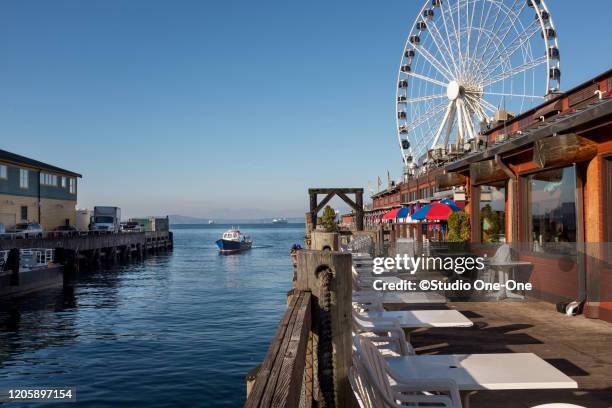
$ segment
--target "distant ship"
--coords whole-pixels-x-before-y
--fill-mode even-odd
[[[252,244],[252,240],[247,236],[241,234],[240,230],[236,229],[231,229],[224,232],[222,238],[216,241],[216,245],[217,245],[221,253],[236,253],[247,250],[251,249]]]
[[[282,218],[274,218],[272,221],[273,224],[287,224],[288,222],[288,220],[284,217],[280,217]]]
[[[209,221],[208,219],[208,224],[211,225],[211,224],[215,224],[215,221],[211,219]]]

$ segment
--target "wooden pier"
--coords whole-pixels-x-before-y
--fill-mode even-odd
[[[83,267],[87,269],[97,269],[103,262],[110,263],[120,260],[124,261],[132,258],[142,259],[149,253],[173,249],[173,235],[171,231],[155,231],[153,232],[116,233],[98,233],[90,232],[82,234],[75,233],[60,235],[48,234],[41,238],[15,239],[0,239],[0,251],[10,251],[5,269],[11,270],[14,276],[13,282],[18,285],[20,250],[35,248],[40,250],[49,249],[54,249],[54,263],[64,266],[64,271],[71,272],[79,271]]]

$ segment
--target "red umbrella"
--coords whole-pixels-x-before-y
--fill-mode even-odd
[[[400,211],[401,207],[400,208],[396,208],[391,210],[385,214],[382,218],[383,220],[396,219],[397,217],[397,213]]]
[[[453,208],[447,204],[443,203],[436,203],[431,205],[431,206],[427,212],[425,218],[429,220],[446,220],[451,213],[455,212]]]

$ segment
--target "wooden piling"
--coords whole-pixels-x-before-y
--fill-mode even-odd
[[[298,262],[297,279],[295,284],[296,290],[311,291],[313,299],[312,338],[311,349],[316,361],[311,361],[307,366],[311,371],[305,373],[306,377],[316,378],[319,385],[319,396],[326,402],[325,406],[348,407],[352,406],[354,399],[348,380],[348,371],[351,365],[352,342],[351,333],[351,303],[352,299],[351,284],[351,272],[352,260],[350,254],[337,252],[323,251],[304,251],[298,251]],[[311,372],[317,366],[317,373]],[[318,345],[313,348],[313,342]]]

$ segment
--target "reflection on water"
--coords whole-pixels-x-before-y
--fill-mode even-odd
[[[175,228],[175,250],[171,253],[149,257],[145,261],[77,275],[63,288],[44,291],[24,298],[0,301],[0,383],[5,387],[76,386],[79,407],[132,406],[153,407],[196,406],[237,406],[242,404],[245,394],[244,375],[262,360],[285,306],[285,294],[291,283],[291,264],[288,254],[291,244],[302,241],[303,225],[243,226],[243,230],[253,237],[256,247],[246,253],[219,257],[213,243],[225,228],[221,225]]]

